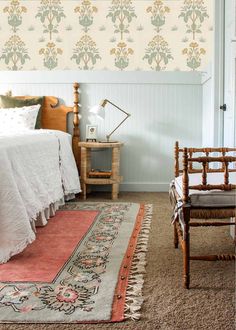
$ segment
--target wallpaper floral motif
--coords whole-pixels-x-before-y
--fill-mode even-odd
[[[153,6],[148,7],[146,11],[151,14],[151,24],[155,27],[154,29],[157,33],[153,38],[148,44],[148,47],[145,52],[145,56],[142,58],[148,60],[148,63],[153,70],[161,71],[159,70],[165,70],[170,60],[174,59],[171,53],[171,50],[168,43],[161,34],[164,24],[165,26],[166,16],[170,11],[170,7],[164,5],[163,1],[155,0]]]
[[[0,70],[113,70],[170,71],[177,70],[186,71],[195,70],[202,71],[211,60],[213,39],[213,0],[33,0],[0,0]]]
[[[183,19],[186,25],[186,33],[191,35],[192,40],[189,45],[189,46],[183,49],[182,53],[187,56],[187,66],[194,70],[201,66],[201,58],[206,54],[206,50],[202,47],[200,49],[200,42],[204,42],[204,38],[200,38],[198,43],[196,39],[197,34],[203,34],[201,29],[203,25],[205,19],[209,18],[206,8],[204,4],[204,1],[200,0],[196,0],[192,1],[188,0],[184,0],[184,5],[181,9],[181,13],[180,13],[179,17]]]
[[[76,45],[73,51],[73,56],[71,57],[72,61],[74,58],[79,69],[89,70],[93,69],[96,64],[97,60],[101,59],[96,43],[89,34],[90,27],[93,23],[93,15],[98,11],[97,7],[93,6],[92,5],[91,1],[87,0],[82,0],[81,6],[75,7],[74,12],[79,14],[79,24],[83,27],[82,29],[85,33],[76,44]]]
[[[22,24],[23,14],[27,12],[27,8],[25,6],[21,6],[19,1],[13,0],[9,2],[9,6],[3,7],[2,13],[7,14],[9,29],[12,34],[5,43],[1,53],[0,60],[4,60],[7,70],[18,70],[22,69],[26,61],[26,60],[30,60],[30,56],[28,54],[28,50],[24,42],[21,38],[17,33],[20,29],[20,25]]]
[[[45,46],[39,50],[39,54],[43,56],[43,63],[44,67],[50,70],[54,69],[54,68],[58,67],[58,55],[62,55],[64,51],[60,48],[57,48],[57,44],[60,40],[56,37],[59,32],[60,26],[61,21],[66,17],[60,0],[41,0],[40,5],[37,9],[37,13],[34,17],[39,19],[42,25],[45,38],[40,39],[42,42],[46,42]],[[17,1],[13,0],[11,1]]]
[[[125,43],[125,36],[130,34],[129,28],[132,23],[132,19],[137,17],[131,0],[112,0],[112,5],[109,9],[109,14],[105,17],[110,17],[114,26],[114,34],[119,34],[119,41],[115,47],[110,50],[110,54],[115,56],[115,66],[121,70],[123,70],[128,67],[130,60],[130,55],[134,54],[134,50],[127,45],[133,42],[132,38],[128,37]]]

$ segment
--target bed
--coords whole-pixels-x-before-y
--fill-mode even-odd
[[[26,246],[36,239],[36,226],[46,226],[48,219],[54,215],[59,206],[63,204],[81,191],[78,170],[80,159],[78,143],[80,138],[79,133],[78,103],[79,99],[79,95],[78,90],[79,86],[76,82],[74,85],[74,107],[68,107],[63,105],[59,105],[57,97],[45,96],[41,111],[41,129],[15,132],[1,132],[0,137],[0,253],[0,263],[5,263],[13,256],[24,250]],[[73,136],[67,133],[67,118],[69,112],[73,112]],[[17,96],[18,99],[29,99],[33,97]]]

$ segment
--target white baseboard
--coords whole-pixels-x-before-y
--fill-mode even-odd
[[[169,190],[169,183],[149,183],[129,182],[125,182],[120,184],[120,188],[119,191],[130,192],[168,192]],[[109,185],[105,185],[107,186],[91,186],[92,190],[97,191],[109,191],[111,190],[111,186]]]
[[[168,192],[169,190],[169,183],[149,183],[129,182],[125,182],[120,184],[120,191],[124,191],[141,192]]]

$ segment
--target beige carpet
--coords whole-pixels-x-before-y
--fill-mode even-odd
[[[228,330],[235,329],[235,273],[234,262],[210,262],[196,261],[191,263],[191,290],[182,289],[182,252],[173,248],[173,229],[170,223],[171,210],[167,193],[121,193],[119,200],[123,201],[152,203],[154,207],[153,219],[149,245],[147,272],[144,288],[145,301],[142,310],[142,317],[140,321],[127,321],[123,323],[86,325],[13,325],[0,325],[0,329],[35,330],[53,329],[57,330],[66,329],[82,329],[87,330],[100,329],[153,330],[157,329],[166,330],[188,330],[195,329]],[[228,251],[233,253],[234,249],[228,228],[193,228],[191,232],[192,248],[195,252],[202,253],[206,252],[219,253]],[[110,195],[99,193],[98,198],[91,193],[87,201],[98,201],[105,200],[110,201]]]

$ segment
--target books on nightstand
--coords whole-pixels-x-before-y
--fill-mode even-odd
[[[111,176],[111,171],[107,170],[91,169],[93,170],[89,171],[88,176],[91,178],[110,178]]]

